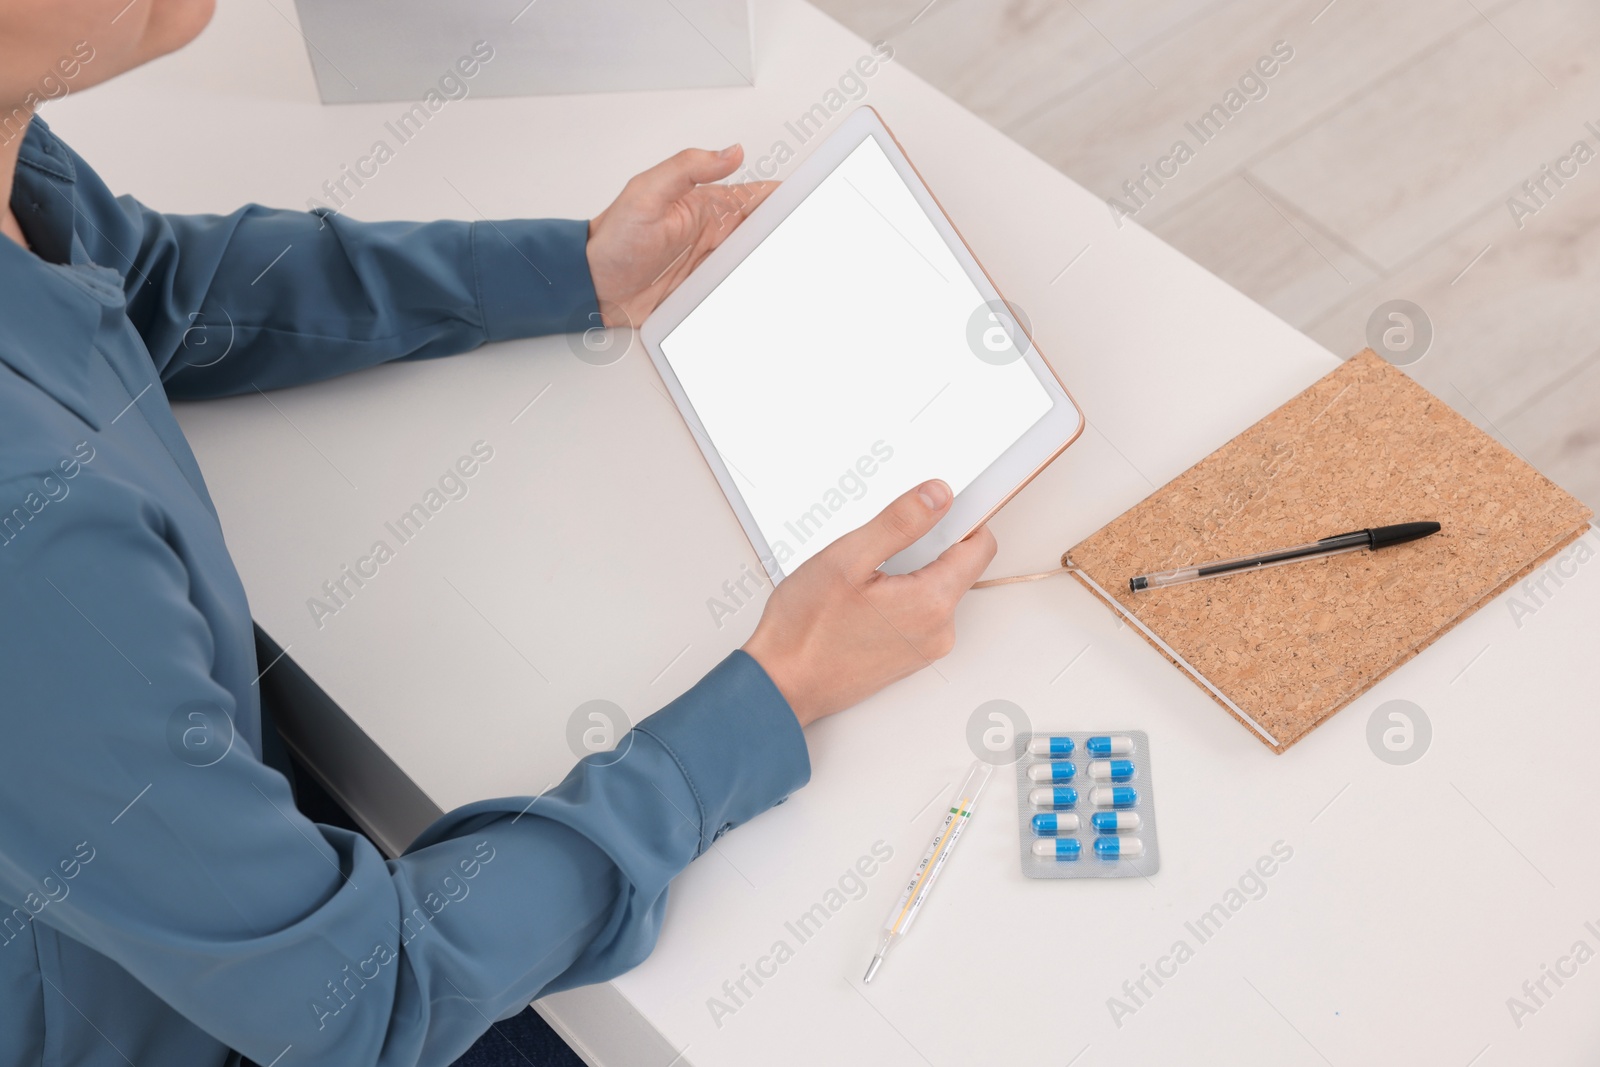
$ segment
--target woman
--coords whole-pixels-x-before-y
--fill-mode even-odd
[[[544,796],[480,801],[444,815],[394,862],[356,832],[313,822],[297,810],[273,726],[263,719],[249,609],[197,465],[169,409],[168,398],[204,398],[313,381],[388,360],[439,357],[496,340],[641,320],[771,188],[709,185],[735,171],[742,152],[685,151],[631,180],[613,204],[592,221],[380,223],[249,206],[227,216],[165,216],[112,193],[32,112],[50,78],[70,77],[79,91],[183,45],[209,21],[210,0],[0,0],[0,380],[0,724],[0,1064],[450,1064],[491,1026],[545,993],[610,978],[640,961],[654,944],[671,878],[718,837],[786,797],[810,777],[803,726],[855,703],[949,651],[954,606],[995,552],[984,530],[915,575],[882,576],[875,567],[932,527],[951,502],[944,482],[926,482],[815,557],[773,592],[753,638],[673,703],[640,723],[610,766],[584,763]],[[185,360],[184,332],[225,308],[235,327],[233,348],[222,361]],[[225,723],[233,744],[196,758],[189,731]]]

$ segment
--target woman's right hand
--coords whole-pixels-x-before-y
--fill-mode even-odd
[[[920,570],[902,575],[881,574],[876,568],[928,532],[947,511],[953,498],[945,482],[933,479],[903,494],[865,525],[839,538],[798,568],[773,590],[756,630],[743,649],[763,667],[792,708],[802,726],[853,705],[949,653],[955,641],[953,616],[956,605],[994,557],[997,542],[985,526]]]

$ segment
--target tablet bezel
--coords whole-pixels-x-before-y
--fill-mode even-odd
[[[661,343],[781,222],[868,137],[874,138],[984,300],[1004,300],[999,291],[875,109],[864,105],[850,114],[834,132],[797,165],[793,172],[657,307],[640,328],[640,340],[773,584],[788,575],[762,532],[662,350]],[[1085,423],[1081,410],[1014,314],[1002,324],[1050,399],[1052,407],[958,494],[946,515],[928,534],[881,565],[886,573],[903,573],[920,568],[979,528],[1082,434]]]

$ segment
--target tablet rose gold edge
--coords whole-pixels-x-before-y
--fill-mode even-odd
[[[981,528],[1080,437],[1088,422],[1083,409],[1072,395],[1049,359],[1045,357],[1020,317],[1014,316],[1018,324],[1062,391],[1073,405],[1080,418],[1080,425],[1071,437],[1045,459],[1014,488],[957,540],[964,540]],[[875,108],[870,105],[863,105],[871,112],[891,139],[957,236],[990,285],[1009,308],[1011,305],[940,200],[930,184],[925,180],[910,154]]]
[[[1080,437],[1087,424],[1083,409],[1072,395],[1051,362],[1044,356],[1019,316],[1016,321],[1062,391],[1079,415],[1080,423],[1074,434],[1054,451],[965,532],[957,539],[957,543],[965,540],[986,524]],[[925,179],[907,151],[876,109],[870,105],[861,105],[871,112],[891,139],[960,241],[991,287],[1010,306],[1008,301],[941,202]],[[737,511],[724,491],[723,499],[750,546],[756,553],[763,570],[767,570],[767,562],[760,549],[751,537]],[[716,474],[696,435],[685,418],[679,421],[701,455],[702,461],[715,480]],[[651,368],[660,378],[660,371],[651,359]],[[784,571],[785,577],[794,572]]]

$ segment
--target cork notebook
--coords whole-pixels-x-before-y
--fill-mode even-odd
[[[1593,512],[1370,350],[1357,355],[1063,555],[1062,563],[1275,752],[1279,753],[1585,531]],[[1130,576],[1308,542],[1337,533],[1416,520],[1441,522],[1442,532],[1408,544],[1132,593]]]

